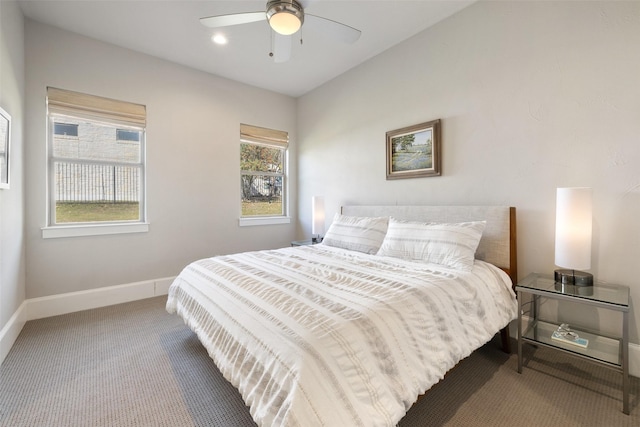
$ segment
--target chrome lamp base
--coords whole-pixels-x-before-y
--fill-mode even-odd
[[[556,283],[579,286],[593,286],[593,275],[586,272],[567,269],[559,269],[554,271],[554,278]]]

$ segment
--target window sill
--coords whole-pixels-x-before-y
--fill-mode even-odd
[[[130,224],[109,224],[87,225],[80,225],[58,226],[46,227],[42,228],[42,238],[46,239],[51,238],[76,237],[119,234],[138,233],[149,232],[149,223],[132,223]]]
[[[290,217],[285,217],[280,216],[276,217],[270,217],[248,218],[239,218],[239,226],[243,227],[244,226],[274,225],[281,224],[288,224],[292,221]]]

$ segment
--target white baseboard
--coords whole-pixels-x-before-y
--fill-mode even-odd
[[[9,320],[7,324],[0,331],[0,364],[2,363],[8,354],[23,327],[26,322],[26,301],[20,305],[18,309]]]
[[[27,321],[112,305],[168,294],[168,289],[174,278],[168,277],[158,279],[114,286],[29,299],[25,300],[0,332],[0,364],[4,361],[24,325]]]
[[[27,320],[32,320],[117,304],[143,299],[166,294],[173,278],[160,279],[138,282],[95,289],[68,293],[36,298],[26,300],[27,304]]]
[[[173,281],[174,281],[175,277],[168,277],[170,278],[157,279],[154,281],[155,285],[155,295],[166,295],[168,294],[168,290]]]
[[[629,375],[640,378],[640,345],[632,343],[629,343]],[[518,339],[517,338],[517,320],[510,323],[510,333],[511,337]],[[529,316],[522,316],[525,323],[529,322]],[[513,350],[517,352],[517,349]]]

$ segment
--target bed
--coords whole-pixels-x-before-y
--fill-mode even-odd
[[[259,426],[395,426],[417,399],[464,358],[502,331],[502,339],[508,342],[507,326],[516,316],[517,306],[511,284],[516,276],[515,208],[508,207],[478,206],[472,207],[345,206],[333,221],[322,244],[242,253],[199,260],[185,267],[168,290],[167,311],[178,314],[196,334],[226,379],[238,388],[254,419]]]

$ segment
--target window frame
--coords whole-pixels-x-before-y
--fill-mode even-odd
[[[47,88],[47,155],[46,226],[42,228],[42,238],[72,237],[143,232],[148,232],[146,193],[146,107],[136,104],[51,88]],[[63,161],[77,164],[119,166],[133,167],[139,170],[139,218],[135,220],[56,223],[56,209],[57,199],[56,190],[55,163]],[[140,132],[139,158],[137,162],[126,162],[107,160],[93,160],[72,158],[54,155],[54,138],[62,136],[55,134],[55,124],[65,119],[94,123],[115,129],[125,129]],[[124,110],[128,108],[133,109],[137,117]],[[125,111],[122,118],[117,114]]]
[[[271,172],[247,171],[243,170],[241,164],[239,165],[240,179],[240,192],[239,221],[239,226],[275,225],[273,224],[287,224],[291,222],[289,214],[289,148],[288,133],[284,131],[279,131],[250,125],[240,124],[240,140],[238,158],[240,161],[242,146],[245,144],[257,145],[282,150],[282,173]],[[282,178],[282,191],[281,189],[282,210],[282,214],[266,215],[244,216],[242,212],[242,176],[246,175],[263,176],[277,176]]]

